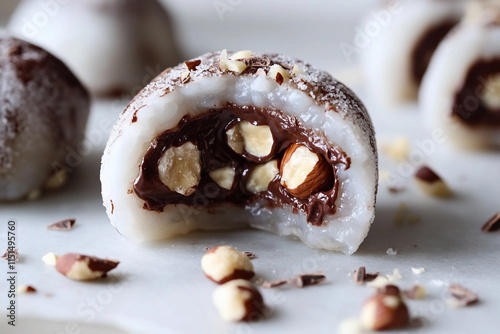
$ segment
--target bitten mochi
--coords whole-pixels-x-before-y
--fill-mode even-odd
[[[60,167],[64,165],[68,149],[74,149],[79,141],[83,138],[85,126],[89,111],[89,97],[87,92],[79,81],[61,61],[42,49],[26,42],[12,37],[5,32],[0,32],[0,201],[20,199],[43,187],[54,188],[61,185],[66,179],[64,172]]]
[[[311,247],[342,251],[347,254],[355,252],[366,236],[374,217],[378,175],[376,146],[373,127],[366,109],[352,91],[326,73],[304,62],[282,55],[242,51],[229,54],[225,51],[206,54],[166,70],[134,98],[121,115],[112,132],[102,159],[101,177],[103,201],[112,224],[126,238],[139,242],[167,238],[197,229],[226,229],[249,226],[288,236],[295,236]]]

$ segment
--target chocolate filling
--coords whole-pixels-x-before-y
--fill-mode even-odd
[[[473,126],[500,127],[500,109],[493,110],[487,107],[483,100],[482,102],[481,96],[485,89],[488,89],[487,84],[489,79],[493,76],[500,74],[500,58],[488,60],[480,60],[471,66],[462,86],[459,90],[455,97],[455,102],[453,106],[452,114],[468,125]]]
[[[434,53],[441,42],[445,37],[458,22],[459,21],[451,20],[439,24],[432,27],[425,33],[423,35],[417,43],[412,56],[412,75],[415,82],[420,85]]]
[[[208,209],[215,204],[228,203],[245,206],[257,202],[262,203],[269,208],[288,206],[296,213],[300,210],[306,213],[308,222],[316,226],[322,225],[325,215],[330,215],[336,212],[335,202],[338,194],[339,182],[336,172],[342,167],[347,170],[350,165],[350,159],[343,151],[327,142],[325,138],[314,133],[300,124],[295,117],[285,115],[280,111],[268,108],[226,106],[225,108],[210,110],[200,116],[193,117],[188,115],[181,120],[176,128],[164,132],[152,141],[151,145],[144,157],[140,169],[140,173],[134,184],[134,190],[138,197],[145,201],[144,209],[161,212],[166,205],[184,204],[195,207],[204,207]],[[280,160],[288,147],[295,143],[302,144],[326,160],[332,167],[334,181],[329,189],[312,194],[306,199],[295,198],[281,185],[279,173],[270,183],[267,190],[257,194],[249,192],[246,187],[247,181],[253,168],[263,163],[276,159]],[[189,141],[197,146],[201,153],[201,179],[195,193],[185,196],[171,190],[161,182],[158,170],[158,164],[164,152],[171,147],[178,147]],[[267,157],[257,158],[244,153],[240,155],[232,150],[227,143],[226,131],[241,121],[247,121],[255,125],[268,125],[273,135],[274,143],[271,153]],[[236,173],[232,188],[228,190],[219,187],[209,176],[210,171],[228,166],[233,167]]]

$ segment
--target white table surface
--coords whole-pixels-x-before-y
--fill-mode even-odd
[[[66,187],[57,192],[47,194],[37,201],[0,204],[0,245],[5,245],[7,220],[15,218],[21,258],[17,265],[18,283],[35,286],[39,293],[17,296],[18,326],[14,329],[6,324],[6,317],[0,319],[0,333],[331,333],[335,333],[342,319],[358,316],[362,302],[374,292],[372,288],[352,284],[352,270],[365,265],[369,272],[391,273],[397,267],[404,278],[397,283],[404,288],[420,283],[428,289],[429,297],[420,301],[409,301],[411,316],[425,318],[423,326],[393,333],[496,333],[500,325],[500,284],[500,233],[484,234],[480,229],[483,223],[500,209],[500,152],[464,152],[453,149],[446,143],[435,143],[431,152],[422,155],[418,144],[431,137],[423,128],[416,106],[411,105],[396,111],[379,110],[365,94],[362,85],[354,82],[353,88],[361,95],[371,112],[380,142],[389,141],[399,135],[406,135],[411,140],[411,152],[441,173],[456,195],[443,201],[430,198],[414,186],[411,177],[402,177],[407,190],[396,195],[389,192],[387,183],[381,182],[375,221],[367,238],[357,253],[351,256],[309,248],[297,241],[254,230],[240,230],[228,232],[200,232],[148,246],[138,246],[125,241],[109,223],[101,202],[99,176],[100,159],[109,130],[127,101],[95,101],[89,123],[89,138],[94,144],[91,151]],[[169,0],[168,4],[173,14],[185,55],[190,57],[214,49],[254,49],[282,52],[308,60],[345,78],[348,64],[339,49],[339,43],[351,40],[361,13],[355,9],[366,2],[345,0],[327,4],[322,1],[301,2],[277,1],[268,6],[265,1],[232,1],[239,4],[221,21],[213,6],[214,2],[198,0],[188,7],[185,1]],[[258,276],[270,280],[284,278],[302,273],[324,271],[328,279],[324,284],[303,289],[279,288],[262,291],[272,316],[256,323],[225,324],[217,314],[211,300],[214,284],[205,278],[200,269],[200,260],[207,246],[228,244],[257,253],[254,265]],[[74,282],[64,277],[40,260],[49,250],[59,254],[75,252],[117,259],[122,263],[106,279],[88,283]],[[446,305],[448,284],[457,282],[476,292],[482,301],[469,308],[451,309]],[[78,219],[75,228],[69,232],[47,231],[45,225],[70,217]],[[402,202],[408,206],[409,214],[421,217],[420,222],[395,225],[394,220]],[[0,286],[0,308],[5,311],[7,305],[6,265],[0,263],[3,273]],[[381,155],[381,169],[396,172],[404,167]],[[412,267],[424,267],[427,271],[419,276],[411,272]],[[388,248],[398,249],[398,254],[393,256],[385,254]],[[3,0],[0,6],[3,20],[7,17]]]

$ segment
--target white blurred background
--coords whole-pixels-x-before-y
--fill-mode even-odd
[[[335,73],[350,64],[339,47],[343,43],[351,44],[357,28],[366,13],[371,10],[376,0],[337,0],[333,1],[317,0],[308,1],[286,0],[161,0],[171,14],[179,44],[185,58],[190,58],[206,52],[226,48],[232,50],[249,49],[270,52],[279,52],[311,62],[317,66]],[[20,0],[0,0],[0,25],[5,25],[11,12]],[[58,0],[39,0],[43,1],[60,1]]]

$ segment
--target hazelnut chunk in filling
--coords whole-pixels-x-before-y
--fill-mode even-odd
[[[500,74],[495,74],[497,75],[492,76],[487,80],[483,89],[480,96],[481,100],[488,109],[493,112],[500,112]]]
[[[273,147],[274,141],[273,135],[269,126],[265,125],[254,125],[247,121],[241,121],[226,132],[229,147],[234,151],[239,154],[247,153],[258,158],[262,158],[268,156],[271,152]]]
[[[247,190],[255,194],[268,190],[269,183],[274,179],[279,172],[277,160],[273,160],[261,165],[256,166],[251,172],[247,184]]]
[[[158,169],[160,180],[171,190],[185,196],[189,196],[195,192],[201,178],[201,154],[197,147],[192,142],[188,142],[178,147],[171,147],[165,151],[158,164]]]
[[[233,186],[236,173],[233,167],[224,167],[212,171],[210,172],[209,173],[210,178],[220,187],[227,190],[230,190]]]

